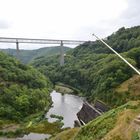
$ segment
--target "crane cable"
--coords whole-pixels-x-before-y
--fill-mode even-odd
[[[101,39],[97,36],[94,34],[91,35],[95,36],[96,39],[99,40],[112,51],[119,57],[131,68],[139,75],[140,75],[140,71],[139,71],[131,64],[124,58],[118,53],[110,46],[104,41],[102,40],[104,39]]]

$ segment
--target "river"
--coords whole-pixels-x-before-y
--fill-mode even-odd
[[[68,127],[74,127],[74,120],[77,120],[77,115],[76,117],[77,112],[81,109],[83,102],[83,98],[82,98],[78,96],[68,94],[64,94],[64,95],[55,91],[54,90],[51,94],[52,99],[53,103],[52,107],[50,109],[46,114],[47,115],[45,115],[49,122],[53,122],[57,120],[55,118],[51,118],[50,115],[53,114],[58,115],[63,117],[63,120],[62,120],[64,124],[63,128]],[[28,135],[24,135],[24,137],[22,138],[17,139],[19,140],[44,140],[44,139],[49,137],[51,135],[43,134],[31,133]]]
[[[73,95],[67,94],[62,95],[62,94],[55,91],[54,90],[51,94],[52,99],[53,103],[53,106],[46,115],[46,118],[47,116],[49,122],[53,122],[57,119],[53,118],[51,118],[50,115],[53,114],[61,116],[64,118],[63,120],[64,126],[62,127],[74,127],[74,120],[77,120],[77,115],[76,117],[77,112],[81,109],[83,103],[83,99],[81,97]]]

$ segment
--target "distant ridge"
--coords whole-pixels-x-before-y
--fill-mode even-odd
[[[19,58],[17,59],[20,59],[20,61],[26,64],[28,63],[35,58],[43,56],[46,56],[47,57],[55,55],[60,54],[60,47],[58,46],[54,47],[47,47],[41,48],[34,50],[20,50]],[[11,55],[17,58],[17,52],[16,49],[0,49],[0,51],[2,51]],[[71,49],[72,48],[66,47],[64,47],[64,53],[65,53]]]
[[[135,84],[135,77],[133,83],[129,84],[124,82],[133,77],[134,73],[128,66],[106,47],[102,43],[98,41],[92,42],[86,42],[83,44],[81,44],[72,50],[66,53],[65,60],[65,67],[60,67],[59,64],[58,57],[52,57],[49,59],[44,58],[36,59],[32,64],[47,76],[48,76],[53,83],[60,82],[73,87],[81,91],[82,95],[87,97],[90,102],[94,102],[96,98],[104,102],[108,105],[112,107],[121,105],[131,100],[140,99],[140,90],[139,85]],[[137,27],[127,28],[123,27],[111,35],[107,37],[106,42],[108,44],[138,69],[140,69],[140,26],[135,26]],[[127,90],[123,91],[124,87],[125,86]],[[121,86],[122,83],[124,86]],[[136,82],[137,84],[137,79]]]

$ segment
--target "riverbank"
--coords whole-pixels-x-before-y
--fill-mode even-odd
[[[19,122],[19,123],[8,120],[0,120],[0,140],[6,139],[13,140],[17,138],[21,140],[24,140],[24,136],[33,133],[38,135],[42,135],[44,134],[48,135],[53,136],[60,132],[64,130],[63,128],[62,130],[63,123],[61,121],[51,122],[53,123],[49,122],[48,123],[48,119],[44,117],[43,119],[42,117],[42,111],[41,113],[35,114],[26,118],[21,122]]]
[[[47,113],[49,109],[50,109],[52,105],[52,101],[50,100],[51,101],[49,105],[46,105],[48,106],[44,108],[44,111],[41,111],[37,113],[33,114],[30,115],[26,117],[19,121],[18,119],[18,121],[8,120],[0,118],[0,139],[5,139],[10,138],[8,139],[12,138],[15,139],[18,137],[22,137],[26,134],[28,134],[32,132],[31,128],[29,131],[29,128],[33,126],[35,124],[37,125],[38,124],[44,120],[46,120],[47,121],[45,117],[46,111]]]
[[[48,109],[38,113],[34,114],[31,115],[23,119],[22,121],[18,122],[14,122],[6,120],[1,120],[0,123],[0,137],[1,139],[12,138],[20,138],[20,140],[27,139],[27,137],[32,135],[34,138],[36,134],[37,135],[40,136],[41,139],[42,135],[46,136],[47,135],[51,136],[55,136],[56,134],[61,132],[71,127],[74,127],[74,122],[77,118],[76,114],[80,109],[82,106],[83,102],[82,98],[71,94],[62,94],[58,92],[54,91],[50,93],[52,100],[52,106],[51,104],[49,111]],[[5,127],[5,132],[3,133],[2,131]],[[13,129],[15,131],[10,131]],[[35,139],[30,139],[33,140]]]
[[[75,92],[73,90],[65,86],[59,85],[55,85],[55,90],[60,93],[65,94],[73,94]]]
[[[74,121],[77,120],[77,115],[76,117],[77,112],[79,112],[83,104],[83,98],[75,95],[69,94],[62,94],[58,92],[54,91],[51,94],[52,99],[53,103],[53,106],[46,115],[46,116],[50,122],[56,121],[56,118],[51,118],[52,114],[60,116],[64,117],[63,118],[62,123],[63,121],[64,125],[63,128],[68,127],[74,127]]]
[[[64,84],[59,82],[58,81],[55,85],[55,90],[60,93],[65,94],[69,94],[81,96],[83,95],[80,90],[77,89],[69,85]]]

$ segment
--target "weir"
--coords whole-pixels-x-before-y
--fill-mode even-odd
[[[88,123],[90,121],[96,118],[101,115],[105,112],[107,112],[110,108],[104,103],[98,100],[96,100],[94,104],[95,105],[91,105],[87,102],[84,102],[82,107],[81,109],[77,114],[77,116],[81,124],[84,125]]]

